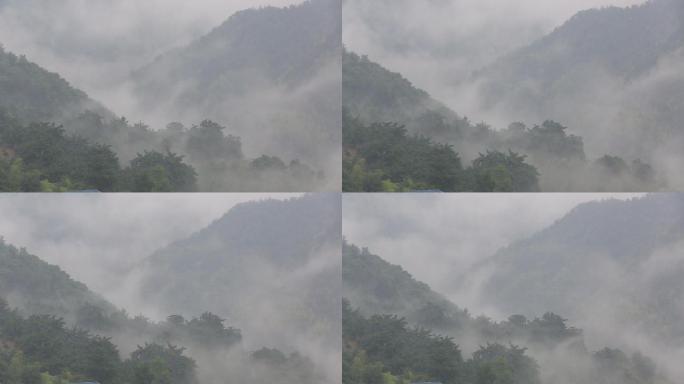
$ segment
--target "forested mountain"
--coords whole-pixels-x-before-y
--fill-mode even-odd
[[[574,83],[580,87],[587,87],[589,81],[596,81],[599,76],[609,76],[611,80],[626,82],[637,79],[656,67],[662,59],[674,53],[684,45],[684,8],[678,0],[648,0],[643,5],[624,8],[612,7],[582,11],[545,37],[504,57],[477,75],[487,78],[487,98],[493,102],[520,97],[519,106],[530,107],[532,102],[537,102],[539,110],[547,112],[557,110],[554,98],[548,99]],[[517,83],[504,85],[506,80],[515,78]]]
[[[75,88],[57,74],[49,72],[36,64],[31,62],[25,56],[17,56],[4,50],[0,44],[0,109],[19,119],[22,123],[55,121],[59,122],[88,110],[96,111],[100,114],[110,116],[111,112],[107,111],[101,104],[89,98],[85,92]]]
[[[340,200],[335,194],[315,194],[285,201],[266,200],[238,205],[217,221],[186,239],[178,241],[154,253],[134,273],[141,274],[141,298],[153,303],[163,312],[190,314],[208,310],[225,317],[255,338],[249,341],[276,346],[285,345],[300,345],[319,342],[327,348],[338,345],[340,284]],[[276,328],[270,326],[275,320],[282,326]]]
[[[339,166],[339,145],[341,21],[341,2],[337,0],[307,0],[300,4],[283,8],[268,7],[238,12],[208,34],[185,47],[166,53],[133,74],[131,80],[142,108],[153,113],[158,110],[165,118],[183,121],[209,118],[226,124],[237,134],[246,138],[249,152],[270,153],[319,165],[324,163],[327,176],[335,180],[340,167],[333,168],[328,162],[335,160]]]
[[[208,103],[220,103],[227,93],[239,95],[251,86],[261,83],[285,85],[295,87],[309,81],[312,73],[317,73],[339,57],[340,15],[338,0],[308,0],[299,5],[282,8],[270,7],[240,11],[203,37],[180,49],[172,51],[159,57],[148,66],[133,74],[141,91],[151,98],[148,102],[153,103],[159,94],[173,94],[178,85],[174,82],[183,80],[195,82],[199,86],[188,89],[178,99],[194,105]]]
[[[344,341],[343,384],[408,383],[416,382],[469,383],[479,384],[504,382],[519,384],[542,383],[670,383],[653,361],[637,352],[629,354],[618,349],[605,348],[591,353],[584,344],[582,331],[568,325],[567,320],[550,312],[531,320],[521,315],[512,315],[506,321],[496,322],[482,316],[475,318],[430,289],[428,285],[417,281],[399,266],[391,264],[363,249],[345,243],[343,254],[343,291],[346,299],[343,304],[343,337]]]
[[[681,179],[674,171],[676,164],[682,164],[678,149],[684,142],[684,136],[681,132],[683,79],[680,69],[684,63],[684,7],[679,0],[650,0],[641,5],[624,8],[611,7],[580,12],[548,35],[502,58],[473,75],[472,82],[478,91],[480,105],[485,115],[490,114],[528,121],[543,119],[555,119],[571,126],[573,130],[585,137],[588,150],[592,153],[618,153],[630,158],[640,158],[667,172],[670,184],[681,185]]]
[[[81,91],[72,88],[57,75],[48,72],[22,58],[2,52],[0,56],[0,71],[5,63],[11,63],[5,82],[0,81],[0,93],[9,95],[0,99],[0,190],[12,192],[41,192],[84,190],[146,192],[230,191],[277,190],[315,190],[329,176],[295,159],[287,163],[278,157],[265,154],[255,158],[249,158],[244,154],[242,139],[227,132],[227,128],[207,119],[188,128],[179,123],[171,123],[164,129],[156,130],[141,122],[133,124],[123,117],[117,118],[109,111],[92,101]]]
[[[505,311],[513,310],[526,314],[536,313],[541,310],[551,310],[572,318],[585,327],[599,323],[614,324],[616,329],[630,329],[645,335],[657,345],[680,347],[684,341],[684,329],[681,321],[684,308],[684,286],[681,279],[684,267],[681,257],[684,241],[684,198],[677,194],[658,194],[626,201],[604,201],[583,204],[549,227],[528,238],[503,249],[480,267],[490,272],[484,292],[485,298]],[[600,319],[596,317],[597,310],[602,314]],[[605,307],[606,302],[612,302],[610,308]]]
[[[343,82],[343,104],[349,113],[368,123],[377,122],[393,122],[410,125],[419,117],[434,112],[440,114],[442,118],[457,119],[457,114],[441,103],[433,99],[426,91],[417,88],[408,80],[398,73],[392,72],[372,61],[367,56],[360,56],[345,49],[342,56]]]
[[[131,106],[125,112],[146,119],[135,123],[117,116],[57,75],[49,72],[21,57],[0,50],[0,134],[23,126],[51,128],[52,133],[61,130],[59,142],[70,141],[69,147],[79,153],[98,152],[104,180],[93,180],[87,169],[93,158],[87,156],[71,158],[60,149],[48,152],[53,156],[44,156],[41,141],[24,137],[30,144],[12,142],[5,134],[0,139],[0,184],[7,191],[41,191],[88,190],[149,192],[214,191],[296,191],[335,190],[340,180],[340,33],[341,5],[337,0],[310,0],[299,5],[282,8],[267,7],[239,12],[208,34],[185,47],[167,53],[132,75],[124,90],[112,89],[112,93],[125,92]],[[143,165],[144,170],[119,177],[110,175],[129,165],[132,169]],[[135,89],[135,95],[128,95],[128,84]]]
[[[344,241],[343,245],[342,284],[343,297],[349,300],[353,306],[366,316],[378,314],[394,314],[407,318],[411,323],[421,325],[431,329],[445,329],[461,325],[470,320],[470,315],[465,311],[459,308],[443,296],[433,291],[427,284],[417,281],[407,272],[398,265],[392,265],[378,256],[370,253],[367,249],[361,249]],[[433,320],[429,317],[434,315],[438,315]],[[446,324],[439,324],[446,320]]]
[[[51,314],[73,319],[76,309],[88,305],[95,306],[107,311],[113,311],[115,307],[99,295],[92,292],[83,284],[73,280],[70,276],[57,266],[48,264],[37,257],[28,253],[25,249],[19,249],[6,243],[0,238],[0,297],[5,298],[11,306],[17,309],[24,315],[45,314]]]
[[[436,189],[444,191],[476,191],[480,192],[505,191],[633,191],[658,190],[664,186],[656,169],[637,158],[627,161],[615,154],[616,148],[608,148],[609,154],[595,158],[586,155],[584,138],[573,134],[562,124],[548,119],[548,114],[531,121],[544,121],[538,125],[530,126],[516,121],[504,129],[500,127],[494,128],[483,122],[474,124],[429,96],[427,92],[416,88],[405,78],[388,70],[364,57],[345,51],[343,55],[343,99],[345,109],[343,123],[344,191],[388,191],[426,189]],[[472,165],[463,169],[456,158]],[[435,181],[440,177],[448,180]]]
[[[199,240],[206,241],[205,248],[212,250],[224,229],[230,238],[229,242],[247,254],[246,248],[256,253],[247,255],[257,259],[256,252],[279,249],[283,259],[272,260],[282,268],[276,273],[263,264],[253,263],[229,277],[252,274],[252,279],[242,279],[234,291],[213,292],[212,303],[229,303],[239,309],[247,326],[241,329],[234,327],[237,317],[227,320],[203,309],[193,314],[186,310],[175,312],[161,321],[153,321],[141,315],[130,316],[125,309],[118,309],[55,266],[49,265],[24,251],[0,242],[0,381],[10,384],[66,384],[89,381],[105,384],[136,384],[167,383],[172,384],[225,383],[227,378],[244,382],[280,382],[286,384],[334,383],[331,366],[339,367],[340,310],[339,303],[339,254],[335,255],[325,240],[341,230],[317,227],[322,219],[314,214],[328,215],[331,222],[339,223],[339,201],[331,197],[291,200],[283,208],[271,200],[239,207],[233,221],[220,223],[194,237],[194,250],[199,250]],[[290,239],[285,234],[288,223],[311,233],[312,239],[288,230],[294,235]],[[168,302],[159,305],[149,300],[147,308],[172,307]],[[277,244],[270,244],[268,234],[279,240]],[[309,249],[295,248],[308,240]],[[208,292],[207,280],[202,280],[203,290]],[[267,225],[272,221],[278,222],[278,229]],[[317,261],[308,253],[319,251]],[[305,211],[300,209],[316,207],[321,210]],[[176,306],[188,308],[186,301]],[[240,222],[251,215],[252,221]],[[299,221],[294,217],[299,208]],[[279,302],[288,296],[291,300]]]

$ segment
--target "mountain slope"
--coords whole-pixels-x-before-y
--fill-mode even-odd
[[[453,119],[457,118],[457,114],[441,103],[433,99],[427,92],[412,85],[411,82],[398,73],[392,72],[365,57],[345,50],[343,54],[343,105],[352,115],[367,123],[380,122],[395,122],[403,124],[409,124],[420,116],[433,112],[439,113],[444,118]]]
[[[309,80],[312,73],[316,73],[331,60],[335,58],[340,43],[336,40],[339,30],[339,21],[334,20],[339,13],[333,10],[336,2],[329,0],[309,0],[300,5],[283,8],[269,7],[238,12],[208,34],[185,47],[160,56],[153,63],[133,74],[142,92],[153,92],[166,91],[175,86],[166,75],[172,75],[172,79],[180,78],[194,81],[202,92],[207,92],[206,87],[214,87],[218,90],[234,93],[239,93],[249,86],[251,81],[257,81],[295,86]],[[187,100],[190,94],[179,98]],[[202,97],[207,95],[199,94],[194,96]]]
[[[0,296],[6,299],[11,305],[26,314],[51,314],[71,318],[77,310],[86,305],[92,305],[108,311],[113,311],[115,307],[97,294],[89,290],[85,285],[70,278],[68,274],[56,266],[49,264],[30,254],[23,249],[18,249],[0,240]]]
[[[618,153],[628,157],[640,158],[662,169],[673,167],[664,150],[674,152],[684,141],[680,126],[684,77],[679,70],[684,62],[684,6],[680,0],[650,0],[642,5],[625,8],[611,7],[580,12],[564,24],[543,38],[506,56],[474,75],[472,82],[478,89],[479,102],[483,115],[503,116],[510,121],[539,121],[547,119],[561,121],[586,138],[588,149],[592,156],[602,153]],[[681,158],[677,156],[677,164],[681,164]]]
[[[407,272],[399,266],[391,264],[376,255],[371,254],[367,249],[361,249],[345,242],[343,246],[343,262],[342,267],[343,291],[343,297],[349,300],[352,306],[368,316],[378,314],[395,314],[405,317],[411,322],[434,329],[460,327],[464,322],[471,321],[467,312],[459,308],[443,296],[433,291],[427,284],[417,281]]]
[[[684,314],[684,285],[680,277],[684,272],[684,260],[680,257],[684,246],[684,196],[677,194],[661,194],[632,200],[595,202],[581,205],[553,225],[529,238],[503,249],[480,267],[491,273],[484,290],[484,297],[504,311],[515,309],[525,314],[536,313],[540,310],[550,310],[572,319],[587,328],[604,326],[612,330],[631,329],[642,331],[660,342],[677,345],[684,340],[684,329],[681,325]]]
[[[657,364],[635,351],[641,347],[630,346],[631,355],[618,349],[609,349],[600,341],[590,348],[605,348],[595,353],[587,348],[582,330],[569,326],[566,319],[549,312],[532,320],[518,314],[510,316],[507,320],[496,322],[484,316],[472,317],[466,310],[461,310],[427,285],[414,279],[398,265],[393,265],[363,249],[345,243],[343,254],[343,290],[344,298],[343,337],[344,341],[343,382],[349,384],[364,383],[353,378],[359,375],[358,371],[383,369],[395,375],[401,375],[408,371],[429,373],[421,379],[438,379],[442,382],[464,383],[481,382],[460,374],[458,380],[446,378],[445,369],[439,373],[431,372],[422,364],[438,355],[443,348],[424,348],[429,342],[419,339],[436,334],[448,335],[448,342],[467,353],[475,350],[474,357],[492,356],[493,350],[503,350],[506,344],[514,351],[523,352],[534,359],[533,366],[539,370],[541,383],[671,383],[667,378],[666,359]],[[526,384],[537,381],[528,379],[508,382]],[[448,359],[444,358],[438,366],[443,368]],[[447,355],[454,356],[453,350]]]
[[[607,70],[625,80],[637,77],[655,66],[659,59],[677,50],[684,42],[684,8],[678,0],[650,0],[643,5],[624,8],[610,7],[579,12],[568,21],[548,35],[530,45],[508,55],[485,71],[501,71],[521,79],[533,78],[548,86],[569,74],[580,73],[594,66]]]
[[[5,51],[0,45],[0,108],[4,110],[25,123],[33,122],[63,121],[87,110],[92,110],[105,115],[111,115],[103,106],[88,97],[84,92],[73,87],[56,73],[52,73],[29,61],[23,56],[18,56]]]
[[[308,0],[298,5],[281,8],[269,7],[238,12],[208,34],[187,46],[167,53],[133,74],[131,80],[141,108],[147,116],[158,115],[164,122],[212,119],[228,126],[230,130],[247,139],[247,153],[272,153],[285,158],[298,158],[309,163],[328,161],[332,150],[339,164],[339,147],[341,19],[341,3],[337,0]],[[332,174],[336,169],[331,167],[328,173]]]
[[[238,205],[208,227],[187,238],[154,253],[137,272],[142,274],[142,297],[157,304],[163,312],[185,314],[208,310],[225,317],[248,333],[257,328],[259,338],[266,340],[290,340],[293,335],[267,326],[276,316],[282,325],[297,334],[304,333],[324,338],[330,342],[339,329],[340,217],[340,202],[337,194],[317,194],[284,201],[268,200]]]

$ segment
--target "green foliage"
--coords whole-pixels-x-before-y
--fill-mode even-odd
[[[6,169],[0,182],[12,190],[31,191],[50,191],[70,188],[95,189],[106,191],[113,191],[119,175],[119,165],[117,156],[106,146],[90,144],[81,138],[67,136],[62,127],[44,123],[22,126],[13,119],[0,115],[0,147],[4,149],[4,156],[0,156],[0,160]]]
[[[546,120],[541,126],[537,125],[530,129],[521,123],[514,123],[509,126],[508,130],[501,133],[505,140],[505,145],[511,148],[514,148],[542,161],[553,159],[557,161],[585,161],[584,145],[581,137],[574,135],[568,135],[566,127],[554,121]]]
[[[62,319],[49,315],[33,315],[27,318],[22,317],[17,311],[10,309],[5,301],[0,298],[0,379],[4,383],[29,384],[63,384],[78,381],[92,381],[104,384],[127,384],[138,383],[190,384],[195,383],[195,361],[183,355],[183,349],[170,345],[166,347],[155,344],[146,344],[135,351],[128,360],[122,362],[117,349],[108,338],[92,334],[79,328],[68,328]]]
[[[41,175],[39,171],[35,170],[27,170],[22,159],[16,159],[0,158],[0,192],[13,192],[50,191],[54,185],[46,180],[41,180]]]
[[[430,329],[442,330],[462,328],[471,320],[470,315],[465,311],[459,308],[441,295],[431,290],[429,286],[416,280],[400,266],[390,264],[378,256],[371,253],[366,249],[361,249],[344,241],[343,248],[342,276],[343,282],[343,295],[354,300],[355,305],[359,307],[364,313],[394,313],[406,317],[409,321]]]
[[[525,349],[514,346],[506,347],[499,344],[490,344],[488,343],[473,354],[473,358],[471,363],[475,372],[475,383],[480,384],[540,384],[539,371],[537,364],[534,360],[525,355]]]
[[[137,156],[131,163],[130,167],[126,169],[124,178],[127,186],[122,189],[134,192],[193,192],[196,188],[196,174],[193,168],[183,162],[183,157],[169,152],[165,154],[157,152],[146,152]]]
[[[487,151],[487,153],[474,160],[473,165],[469,172],[474,183],[473,190],[484,192],[539,192],[538,177],[538,172],[534,167],[524,162],[526,157],[510,151],[506,154],[494,151]]]
[[[168,343],[175,342],[180,342],[186,345],[199,345],[206,349],[228,348],[234,346],[242,340],[242,336],[240,330],[230,327],[224,325],[225,320],[216,315],[209,312],[205,312],[199,317],[186,321],[182,316],[176,315],[169,316],[166,322],[161,324],[161,329],[158,338],[164,340]]]
[[[351,308],[348,302],[343,300],[343,333],[344,345],[343,368],[343,384],[362,384],[409,383],[419,381],[429,382],[487,384],[535,384],[540,383],[538,368],[536,362],[525,354],[525,349],[514,346],[507,347],[497,344],[489,344],[476,352],[470,360],[464,361],[460,351],[451,338],[436,335],[425,329],[409,327],[405,319],[392,315],[376,315],[366,318]]]
[[[243,158],[241,138],[232,135],[224,136],[225,127],[209,120],[203,120],[199,126],[194,126],[187,132],[186,150],[192,161],[205,163],[215,161],[241,159]]]
[[[28,61],[25,56],[18,56],[5,51],[0,45],[0,108],[12,114],[23,122],[30,122],[53,121],[62,117],[72,111],[82,109],[86,105],[92,108],[98,108],[105,112],[103,108],[88,98],[85,93],[72,87],[57,74],[48,72],[37,65]]]
[[[116,191],[157,192],[194,191],[196,187],[195,170],[184,162],[182,157],[172,153],[145,152],[132,161],[128,168],[122,170],[117,156],[109,146],[90,143],[81,137],[67,135],[63,127],[45,123],[22,125],[12,118],[0,113],[0,191],[40,192],[60,192],[89,189],[107,192]]]
[[[186,384],[195,382],[195,362],[191,359],[183,355],[184,348],[179,348],[170,344],[166,346],[145,343],[145,346],[138,346],[137,350],[132,353],[130,359],[127,363],[133,371],[133,384]]]
[[[0,237],[0,292],[7,294],[11,292],[23,306],[19,309],[28,314],[42,313],[50,313],[62,316],[68,316],[73,309],[88,303],[92,305],[112,311],[114,307],[99,296],[93,293],[84,285],[71,279],[66,273],[56,266],[48,264],[23,249],[19,249],[7,244]]]
[[[461,189],[462,169],[460,159],[449,145],[435,144],[425,137],[409,136],[405,128],[396,124],[388,123],[365,127],[356,119],[345,113],[343,125],[343,142],[344,152],[343,185],[346,191],[382,191],[386,189],[390,191],[406,190],[413,187],[417,189],[436,189],[444,191],[453,191]]]
[[[45,315],[35,315],[25,319],[19,316],[17,312],[9,310],[5,302],[0,310],[0,333],[5,341],[10,341],[16,350],[11,359],[6,373],[11,376],[31,374],[33,382],[40,382],[40,373],[44,372],[53,375],[61,375],[67,372],[74,372],[80,377],[98,381],[103,384],[114,383],[121,363],[116,347],[106,338],[91,335],[84,331],[77,329],[68,329],[62,320],[53,316]]]
[[[450,145],[433,143],[429,138],[409,135],[404,127],[393,123],[373,124],[365,127],[358,119],[352,117],[345,111],[343,118],[343,190],[350,192],[397,192],[421,190],[496,192],[532,192],[539,191],[538,173],[535,167],[525,162],[525,157],[511,151],[506,154],[496,151],[489,151],[473,161],[472,166],[464,170],[459,157]]]

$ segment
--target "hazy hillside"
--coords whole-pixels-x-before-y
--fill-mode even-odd
[[[544,383],[671,383],[665,376],[667,360],[654,362],[638,352],[638,348],[631,347],[625,351],[593,341],[591,349],[586,347],[583,331],[571,326],[571,322],[551,312],[541,311],[539,317],[513,315],[502,321],[494,321],[484,316],[475,317],[432,290],[427,284],[417,281],[400,266],[391,264],[363,249],[345,244],[343,254],[343,293],[346,300],[343,304],[343,337],[344,343],[343,384],[365,384],[381,373],[399,383],[410,383],[418,380],[448,383],[481,383],[482,377],[507,378],[507,382],[517,384]],[[429,264],[430,255],[420,255]],[[494,361],[497,366],[488,367]],[[510,314],[520,313],[513,309]]]
[[[82,284],[73,280],[57,266],[50,265],[25,251],[0,242],[0,378],[7,384],[41,383],[56,384],[91,381],[113,384],[144,384],[163,381],[178,384],[191,384],[199,382],[219,382],[227,375],[248,382],[256,380],[271,382],[277,377],[282,383],[320,383],[324,379],[323,366],[296,352],[288,353],[262,346],[252,352],[242,348],[243,331],[229,325],[221,318],[208,312],[187,319],[178,315],[172,315],[160,322],[153,322],[142,316],[130,317],[125,310],[119,310]]]
[[[465,325],[458,323],[472,320],[468,314],[441,295],[433,291],[427,284],[417,281],[407,272],[398,265],[392,265],[378,256],[370,253],[367,249],[361,249],[345,242],[343,246],[343,262],[342,266],[343,296],[348,299],[353,307],[359,309],[361,313],[367,316],[379,314],[396,314],[407,318],[410,322],[434,329],[448,329],[452,331],[456,328]]]
[[[305,343],[311,340],[325,340],[326,345],[333,345],[339,332],[340,266],[340,198],[333,194],[321,194],[283,201],[264,201],[242,204],[230,210],[225,216],[193,235],[156,252],[138,269],[142,282],[142,297],[164,312],[187,314],[208,310],[225,317],[255,338],[246,341],[263,344],[266,339],[273,345]],[[275,321],[291,332],[267,326]]]
[[[99,295],[92,292],[85,285],[70,278],[70,276],[58,267],[47,263],[23,249],[19,249],[0,240],[0,297],[8,301],[11,306],[17,308],[25,315],[40,314],[53,314],[73,319],[76,310],[86,305],[92,305],[108,311],[116,308]]]
[[[140,178],[134,176],[105,187],[81,182],[78,167],[82,162],[66,165],[62,162],[43,159],[46,152],[37,147],[18,153],[17,144],[5,137],[0,139],[11,155],[0,158],[0,184],[12,185],[4,188],[11,191],[68,190],[88,189],[137,191],[292,191],[337,190],[341,179],[340,161],[341,7],[339,0],[310,0],[296,6],[255,8],[238,12],[207,34],[184,47],[168,52],[140,69],[140,56],[128,63],[139,69],[105,90],[98,88],[98,94],[105,92],[125,117],[117,116],[57,75],[49,72],[21,57],[0,50],[0,114],[17,118],[22,125],[47,121],[64,126],[64,136],[77,135],[93,144],[109,145],[124,167],[130,162],[148,168]],[[88,41],[84,61],[105,57],[108,66],[132,53],[126,49],[116,50],[109,39],[90,36],[82,41],[62,41],[62,35],[46,42],[45,54],[38,55],[50,66],[50,52],[68,50]],[[174,162],[192,166],[196,174],[191,186],[178,188],[171,180],[175,171],[168,166]],[[29,163],[33,157],[52,164],[71,179],[45,177],[50,171]],[[17,183],[9,180],[12,167],[39,174],[28,182]],[[26,20],[40,15],[18,5],[6,12],[27,13]],[[58,187],[43,188],[32,180],[46,179]],[[156,181],[149,169],[166,168]],[[88,72],[84,67],[85,78],[102,69]],[[8,130],[7,125],[4,120],[0,125],[0,130]],[[145,52],[160,50],[156,45]],[[73,140],[82,146],[86,143],[79,139]]]
[[[479,192],[504,191],[532,191],[540,189],[545,192],[568,191],[655,191],[670,188],[669,183],[677,181],[670,178],[674,163],[657,163],[658,167],[653,166],[645,159],[654,159],[651,153],[638,155],[619,145],[602,147],[606,152],[589,152],[585,147],[596,150],[598,137],[587,133],[587,139],[575,134],[579,131],[562,120],[549,120],[554,114],[543,114],[521,123],[520,116],[515,114],[501,126],[490,126],[486,121],[475,124],[434,99],[425,91],[415,87],[400,74],[392,72],[364,57],[348,52],[343,52],[343,96],[345,112],[343,121],[344,173],[344,191],[358,191],[436,189],[444,191],[475,191]],[[443,152],[452,152],[462,160],[467,172],[460,172],[460,164],[442,160]],[[434,143],[448,144],[451,149],[425,151],[427,137]],[[435,182],[435,174],[448,176],[455,180]],[[390,123],[405,127],[405,131],[393,126],[381,126],[375,123]],[[381,181],[376,179],[381,179],[393,188],[380,188]],[[413,134],[422,137],[415,143],[410,143]],[[525,157],[506,156],[510,150]],[[436,159],[448,172],[428,160]],[[603,129],[600,124],[593,122],[588,127]],[[493,169],[505,170],[504,177]],[[472,161],[472,170],[466,166]]]
[[[516,310],[524,314],[534,314],[541,310],[550,310],[572,319],[585,328],[598,329],[611,333],[609,337],[619,337],[620,330],[643,333],[656,342],[679,347],[684,339],[684,329],[681,322],[684,311],[684,286],[681,279],[684,267],[680,256],[684,245],[684,198],[680,195],[663,194],[625,201],[606,201],[583,204],[548,228],[526,239],[503,249],[480,267],[490,275],[484,291],[484,298],[498,306],[504,312]]]
[[[48,71],[23,56],[18,56],[2,49],[0,41],[0,108],[24,123],[33,122],[44,122],[63,121],[89,109],[108,116],[110,114],[103,106],[89,98],[86,93],[73,87],[64,79],[57,74]]]
[[[342,58],[343,78],[343,106],[352,114],[367,123],[378,122],[395,122],[403,124],[410,124],[420,116],[432,112],[437,112],[445,118],[453,119],[457,117],[456,113],[450,110],[443,104],[435,100],[425,91],[416,87],[407,79],[400,74],[390,71],[366,57],[344,50]]]
[[[620,153],[629,157],[639,157],[667,173],[671,184],[681,185],[682,180],[676,172],[676,164],[681,164],[681,158],[676,150],[682,146],[682,80],[681,72],[684,44],[684,5],[679,0],[650,0],[642,5],[625,8],[611,7],[580,12],[564,24],[543,38],[500,59],[473,76],[472,83],[479,94],[479,102],[483,117],[509,121],[538,121],[542,119],[553,119],[562,122],[586,138],[588,153],[595,155],[602,153]]]
[[[273,153],[289,159],[299,158],[303,161],[316,164],[325,163],[327,175],[334,180],[337,171],[328,162],[332,162],[331,155],[340,154],[333,146],[339,146],[341,21],[341,3],[337,0],[308,0],[299,5],[282,8],[268,7],[238,12],[208,34],[185,47],[166,53],[133,74],[131,80],[142,111],[153,120],[161,118],[163,123],[176,120],[184,122],[208,118],[229,126],[230,131],[244,137],[248,152],[259,153]]]

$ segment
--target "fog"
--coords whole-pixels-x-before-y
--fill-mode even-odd
[[[516,1],[387,1],[347,0],[344,4],[344,43],[349,50],[364,55],[392,71],[399,72],[412,83],[472,122],[484,122],[496,131],[504,131],[511,123],[521,122],[531,127],[551,119],[567,127],[567,133],[582,137],[588,165],[573,169],[557,167],[551,159],[534,159],[533,153],[528,160],[540,170],[542,190],[548,192],[593,191],[680,191],[684,181],[677,171],[684,161],[679,150],[684,140],[681,134],[682,67],[681,15],[679,3],[665,0],[545,1],[534,0]],[[638,159],[652,166],[657,180],[635,182],[592,175],[590,163],[607,154],[620,157],[629,163]],[[463,140],[453,144],[466,160],[487,148]],[[619,11],[574,18],[578,12],[608,7],[626,7]],[[445,141],[444,137],[432,137],[438,141]]]
[[[112,87],[127,79],[130,73],[162,53],[174,48],[183,46],[213,29],[237,11],[265,6],[284,6],[296,4],[300,0],[199,0],[190,2],[177,0],[154,0],[141,2],[133,0],[112,1],[102,0],[62,0],[58,2],[46,0],[6,0],[0,3],[0,42],[8,50],[18,54],[25,54],[29,59],[50,70],[59,73],[74,85],[106,104],[119,105],[111,91]],[[116,111],[122,115],[128,111]]]
[[[652,220],[660,209],[675,220],[681,220],[680,195],[602,194],[555,194],[433,195],[413,194],[400,196],[348,195],[344,197],[343,233],[350,243],[363,247],[392,264],[399,265],[420,282],[424,282],[475,317],[483,315],[496,321],[505,321],[512,314],[522,314],[531,320],[549,310],[567,319],[567,325],[583,329],[583,338],[550,347],[513,339],[513,343],[522,343],[541,366],[542,383],[580,383],[592,376],[593,364],[586,353],[616,347],[628,354],[639,352],[656,362],[660,376],[655,382],[667,382],[684,374],[678,362],[684,355],[679,330],[672,326],[681,322],[684,312],[673,282],[679,280],[682,266],[682,240],[676,224],[668,218]],[[486,342],[486,331],[454,331],[455,341],[467,355]],[[612,210],[604,206],[585,207],[581,214],[566,220],[564,226],[551,231],[549,227],[584,203],[598,201],[628,201],[629,205],[612,204]],[[637,238],[636,228],[646,228],[642,240],[633,240],[644,250],[620,251],[622,240],[607,238],[613,236]],[[600,231],[606,238],[599,239],[583,230],[583,226]],[[605,374],[590,382],[611,382]],[[534,293],[540,289],[555,293],[548,295]],[[550,274],[548,280],[540,277],[539,273]],[[509,281],[503,285],[498,284],[497,279]],[[557,302],[549,302],[545,297],[553,297]],[[527,272],[525,265],[536,272]],[[411,303],[414,309],[422,304]],[[612,212],[616,217],[605,217]]]
[[[639,195],[625,194],[455,194],[356,195],[346,194],[343,200],[343,233],[349,242],[369,249],[391,263],[401,265],[419,280],[427,283],[439,292],[457,297],[454,301],[476,313],[490,307],[480,302],[470,289],[462,292],[463,286],[453,284],[476,265],[492,255],[499,249],[518,240],[525,238],[551,224],[580,203],[600,199],[617,198],[626,199]],[[430,263],[426,265],[424,257],[429,257]]]
[[[110,336],[125,358],[144,342],[166,337],[163,330],[171,326],[166,320],[169,315],[182,315],[188,320],[210,311],[227,320],[224,325],[241,329],[241,341],[234,345],[211,344],[194,338],[190,328],[177,334],[173,342],[187,348],[187,355],[197,361],[199,381],[203,383],[225,383],[227,378],[252,382],[270,381],[277,377],[283,383],[335,383],[339,382],[341,354],[338,340],[340,329],[339,299],[329,299],[328,293],[339,296],[339,281],[331,281],[330,276],[339,276],[340,262],[339,238],[332,244],[298,226],[286,230],[276,226],[276,230],[310,241],[308,261],[300,266],[278,267],[287,261],[277,259],[295,251],[281,248],[283,255],[269,253],[270,243],[283,240],[270,237],[255,245],[248,241],[228,250],[221,247],[222,237],[202,237],[209,227],[215,236],[235,237],[235,228],[246,237],[257,239],[261,230],[275,230],[259,216],[267,209],[272,217],[290,214],[286,210],[298,202],[296,217],[322,216],[321,212],[300,212],[315,207],[339,213],[339,195],[261,194],[115,194],[7,195],[0,197],[0,235],[6,243],[21,247],[49,263],[56,265],[130,315],[129,320],[111,317],[117,327],[106,326],[98,319],[94,332]],[[200,250],[215,247],[219,259],[212,261],[215,269],[230,268],[232,282],[218,281],[225,277],[219,275],[211,281],[192,281],[197,289],[187,293],[203,304],[187,306],[181,298],[166,295],[167,303],[156,300],[165,288],[150,276],[159,275],[167,288],[176,284],[199,279],[191,270],[196,270],[195,258],[209,258]],[[260,362],[249,356],[263,347],[276,348],[288,356],[288,364]],[[180,248],[180,254],[154,258],[158,252],[178,244],[192,244],[197,241],[195,250]],[[81,308],[68,308],[67,322],[78,321]],[[19,308],[22,298],[11,292],[2,292]],[[229,216],[233,208],[240,210],[229,224],[216,225]],[[185,265],[174,275],[171,271],[174,261]],[[153,322],[141,327],[142,318],[131,318],[140,315]],[[329,220],[335,222],[334,214]]]
[[[592,8],[641,4],[644,0],[557,0],[551,1],[529,0],[424,0],[420,1],[402,0],[398,1],[380,0],[345,0],[343,8],[343,42],[349,50],[365,55],[389,69],[401,73],[417,86],[426,90],[438,99],[448,103],[460,101],[462,95],[456,87],[473,72],[515,49],[526,45],[548,33],[579,11]],[[449,106],[457,112],[475,119],[486,119],[460,107],[460,103]]]
[[[220,217],[232,207],[242,202],[271,198],[284,199],[298,195],[282,194],[130,194],[79,194],[49,195],[6,194],[0,198],[0,234],[8,243],[23,247],[47,262],[58,265],[76,280],[82,282],[114,303],[134,313],[145,313],[146,306],[135,300],[136,292],[121,292],[121,279],[135,266],[156,250],[174,241],[184,238],[201,229]]]
[[[190,156],[184,148],[171,148],[200,172],[200,190],[207,192],[334,191],[341,182],[340,160],[341,68],[335,45],[340,45],[339,12],[334,1],[318,0],[312,5],[302,0],[260,0],[144,1],[68,0],[56,2],[44,0],[0,1],[0,43],[6,51],[20,55],[46,69],[57,73],[114,114],[105,113],[106,130],[72,120],[85,109],[93,109],[92,105],[73,106],[52,119],[64,124],[67,131],[112,146],[124,165],[144,150],[164,151],[164,135],[137,134],[130,128],[118,132],[111,120],[124,115],[131,124],[140,122],[153,131],[162,132],[171,122],[179,122],[188,129],[207,119],[225,127],[224,134],[241,138],[245,161],[224,166],[187,161]],[[293,169],[270,174],[245,171],[250,161],[262,155],[278,157],[287,165],[296,159],[321,177],[296,176]],[[274,12],[264,11],[266,7],[289,8],[299,5],[296,22],[292,14],[280,13],[281,24],[271,22]],[[231,18],[248,9],[262,9],[259,17]],[[41,109],[43,105],[29,105],[34,97],[29,97],[23,108]],[[275,52],[269,44],[275,44],[283,50]],[[314,29],[314,33],[301,33],[304,28]]]

